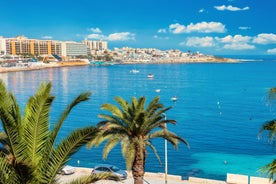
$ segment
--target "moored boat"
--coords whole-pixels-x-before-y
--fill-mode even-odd
[[[152,74],[148,74],[148,76],[146,77],[150,78],[154,78],[154,75]]]

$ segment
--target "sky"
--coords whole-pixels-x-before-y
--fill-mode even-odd
[[[198,51],[205,54],[220,55],[276,55],[276,0],[39,0],[16,0],[10,1],[4,0],[0,0],[0,36],[7,38],[23,35],[29,38],[40,39],[48,39],[64,41],[75,41],[79,42],[85,39],[92,40],[104,40],[108,42],[108,47],[111,51],[115,48],[127,47],[138,48],[156,48],[161,50],[178,49],[184,52],[189,51],[194,52]]]

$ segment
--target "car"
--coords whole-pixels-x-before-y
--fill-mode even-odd
[[[67,175],[74,174],[76,172],[76,168],[72,166],[68,165],[65,165],[59,172],[59,174],[63,175]]]
[[[119,177],[121,180],[126,179],[127,179],[127,175],[128,176],[126,171],[124,170],[122,170],[115,166],[110,164],[99,164],[101,165],[96,165],[92,171],[92,174],[107,173],[111,173],[112,176]]]

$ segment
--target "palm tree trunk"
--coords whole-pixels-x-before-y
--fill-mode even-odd
[[[143,184],[144,177],[144,173],[145,157],[145,147],[141,148],[140,147],[138,144],[136,147],[136,153],[135,158],[133,164],[132,170],[132,174],[134,179],[134,184]],[[143,151],[141,152],[141,149],[143,149]],[[141,153],[144,154],[142,156]]]

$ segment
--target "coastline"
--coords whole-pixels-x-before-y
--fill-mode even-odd
[[[145,61],[133,61],[135,60],[124,61],[117,64],[161,64],[172,63],[176,64],[185,63],[235,63],[240,62],[239,60],[235,59],[228,58],[210,57],[203,57],[197,58],[175,58],[163,60]],[[39,70],[47,68],[62,67],[63,67],[86,66],[91,64],[89,62],[83,61],[73,61],[75,62],[69,61],[65,61],[63,62],[59,62],[41,63],[41,62],[26,66],[6,67],[1,67],[0,65],[0,73],[12,72],[25,71]]]
[[[48,68],[63,67],[68,67],[81,66],[85,66],[90,64],[88,62],[84,62],[80,61],[73,62],[69,61],[71,62],[56,62],[46,63],[48,64],[42,63],[36,64],[29,66],[11,67],[0,67],[0,73],[14,72],[25,71],[39,70]]]

